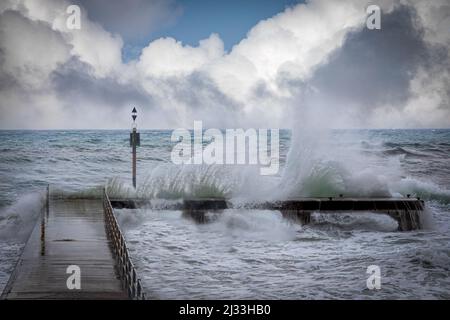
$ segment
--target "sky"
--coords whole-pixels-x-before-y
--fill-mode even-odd
[[[126,43],[123,49],[123,60],[127,61],[138,58],[141,50],[152,41],[162,37],[171,37],[191,46],[197,46],[199,41],[208,37],[212,33],[218,33],[224,43],[224,47],[227,52],[236,44],[245,37],[247,32],[261,20],[267,19],[289,7],[304,1],[300,0],[234,0],[220,1],[214,0],[146,1],[148,3],[161,3],[159,13],[149,6],[148,11],[144,11],[140,14],[135,14],[125,17],[121,14],[128,8],[121,10],[113,6],[108,6],[106,1],[79,0],[75,2],[86,9],[90,18],[101,23],[108,31],[120,33]],[[123,20],[125,25],[119,24],[116,20]],[[105,7],[109,8],[110,12],[105,12]],[[135,3],[141,3],[145,1],[135,1]],[[143,30],[137,33],[136,30]],[[137,8],[142,7],[137,4]]]
[[[450,128],[450,4],[445,0],[383,0],[377,1],[355,0],[330,1],[262,0],[227,1],[185,0],[4,0],[0,4],[0,129],[112,129],[130,127],[130,111],[135,106],[138,111],[138,125],[142,128],[190,128],[195,120],[202,120],[205,127],[228,128],[292,128],[298,125],[331,128]],[[381,30],[368,30],[366,9],[371,3],[381,7]],[[81,8],[81,29],[75,30],[67,28],[67,7],[73,3]]]

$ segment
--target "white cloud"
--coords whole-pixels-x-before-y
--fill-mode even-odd
[[[137,64],[137,69],[145,76],[163,77],[180,76],[185,76],[194,71],[205,67],[205,65],[213,63],[223,56],[224,52],[224,46],[222,41],[217,34],[211,34],[210,38],[200,41],[199,47],[183,46],[181,42],[171,38],[162,38],[154,41],[144,48]]]

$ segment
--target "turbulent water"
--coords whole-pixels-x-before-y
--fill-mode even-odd
[[[205,197],[225,196],[235,203],[307,196],[403,196],[410,194],[426,200],[426,230],[397,233],[397,223],[387,216],[370,213],[327,215],[314,213],[311,224],[303,226],[285,219],[277,211],[227,210],[207,224],[197,224],[178,211],[130,210],[115,210],[124,231],[134,260],[149,296],[155,298],[263,299],[336,298],[386,299],[391,298],[450,298],[450,130],[357,130],[324,132],[311,130],[307,132],[280,132],[280,172],[274,176],[261,176],[256,166],[175,166],[170,163],[170,153],[174,145],[170,140],[171,131],[142,131],[138,154],[138,189],[130,188],[130,152],[128,131],[0,131],[0,291],[5,284],[40,211],[46,186],[49,182],[53,188],[94,195],[98,186],[107,185],[111,195],[159,199],[163,202],[188,196]],[[369,290],[365,282],[369,276],[366,271],[369,265],[378,265],[381,271],[381,290]]]

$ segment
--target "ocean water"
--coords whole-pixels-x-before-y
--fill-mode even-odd
[[[280,172],[275,176],[260,176],[258,166],[240,166],[173,165],[170,160],[170,153],[174,145],[170,140],[171,131],[141,131],[141,145],[138,149],[138,186],[136,191],[130,185],[130,168],[131,154],[128,131],[0,131],[0,291],[6,283],[40,211],[47,183],[53,189],[95,195],[99,186],[107,186],[111,196],[129,196],[170,201],[186,197],[226,197],[235,203],[264,201],[306,196],[359,196],[384,197],[413,195],[426,200],[425,229],[411,232],[396,232],[397,223],[387,216],[371,213],[324,215],[315,212],[311,224],[303,226],[283,218],[280,212],[263,210],[225,210],[222,214],[208,213],[216,218],[208,224],[197,224],[178,211],[164,211],[145,208],[134,210],[116,210],[116,214],[123,229],[140,276],[150,298],[265,299],[353,299],[400,299],[405,298],[450,299],[450,130],[301,130],[292,132],[285,130],[280,133]],[[375,264],[381,269],[381,290],[368,290],[366,268]]]

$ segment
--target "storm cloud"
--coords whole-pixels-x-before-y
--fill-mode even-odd
[[[130,106],[138,106],[140,126],[148,128],[168,128],[192,126],[194,120],[203,120],[206,127],[291,127],[299,122],[332,127],[450,127],[450,31],[450,7],[446,1],[379,1],[382,12],[381,30],[368,30],[365,26],[367,2],[352,0],[335,2],[315,0],[289,8],[271,18],[261,21],[229,52],[225,51],[220,35],[212,34],[195,46],[188,46],[173,38],[160,38],[149,43],[135,60],[123,62],[122,48],[133,42],[133,36],[151,32],[152,26],[145,18],[150,7],[135,13],[136,23],[124,26],[113,17],[123,9],[113,3],[104,13],[98,6],[102,1],[91,4],[79,2],[82,6],[82,30],[68,30],[65,24],[68,2],[52,0],[9,0],[0,4],[0,128],[128,128]],[[145,3],[158,9],[166,23],[172,23],[179,13],[175,2],[151,1]]]

